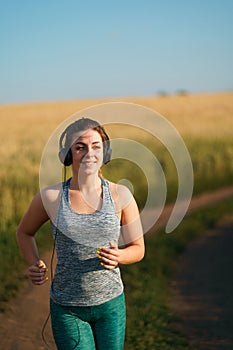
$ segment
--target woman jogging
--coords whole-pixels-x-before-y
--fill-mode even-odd
[[[137,205],[130,191],[124,186],[110,182],[102,177],[100,169],[102,165],[110,161],[111,154],[110,141],[103,127],[96,121],[86,118],[82,118],[69,125],[61,135],[60,142],[59,158],[64,165],[72,167],[72,177],[61,183],[43,189],[34,197],[17,230],[17,238],[20,249],[29,265],[29,277],[34,285],[42,285],[48,280],[46,263],[40,259],[35,239],[36,232],[46,221],[50,220],[57,254],[57,264],[50,290],[50,307],[53,336],[58,349],[63,350],[79,349],[84,350],[123,350],[124,346],[125,326],[125,304],[123,287],[119,265],[124,264],[129,264],[140,261],[144,255],[144,244],[143,233]],[[119,245],[119,240],[125,244]]]

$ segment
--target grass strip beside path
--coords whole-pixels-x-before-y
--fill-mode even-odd
[[[128,318],[127,327],[126,345],[125,350],[131,350],[158,349],[169,350],[173,349],[180,350],[190,349],[187,339],[180,333],[174,329],[173,324],[178,321],[176,317],[168,307],[169,289],[175,263],[178,256],[182,253],[189,242],[198,237],[204,235],[207,230],[216,226],[217,222],[223,217],[233,212],[233,198],[208,208],[198,210],[184,220],[174,233],[166,234],[161,229],[153,234],[146,236],[146,256],[142,262],[129,266],[123,266],[122,271],[124,281],[126,288],[126,294]]]

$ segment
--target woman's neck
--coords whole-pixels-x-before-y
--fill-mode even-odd
[[[101,180],[97,173],[89,176],[85,176],[83,179],[81,176],[77,176],[73,175],[71,179],[70,185],[70,189],[73,190],[78,190],[82,192],[90,192],[94,190],[99,190],[97,189],[101,188]]]

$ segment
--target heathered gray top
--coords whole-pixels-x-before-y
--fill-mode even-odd
[[[101,179],[103,192],[103,200],[101,209],[91,214],[80,214],[73,210],[70,203],[69,188],[71,178],[63,183],[63,189],[56,219],[56,225],[52,224],[52,229],[55,241],[58,260],[50,293],[54,302],[64,305],[79,306],[87,306],[98,305],[110,300],[121,294],[123,290],[123,284],[121,278],[119,266],[112,270],[108,270],[100,265],[100,260],[96,253],[99,246],[109,247],[110,240],[117,243],[120,235],[120,221],[115,209],[114,203],[112,198],[108,181]]]

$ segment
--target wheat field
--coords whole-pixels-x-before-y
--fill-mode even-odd
[[[64,101],[7,105],[0,105],[1,128],[0,133],[0,183],[1,187],[0,198],[0,225],[1,275],[0,296],[4,303],[17,291],[22,261],[15,240],[15,230],[23,214],[32,198],[39,189],[39,179],[38,175],[42,152],[47,141],[55,129],[68,118],[77,112],[95,105],[117,102],[134,104],[146,107],[159,113],[174,125],[185,141],[191,156],[194,172],[194,193],[198,193],[218,187],[232,185],[233,167],[233,92],[211,94],[196,94],[138,97],[116,99]],[[150,139],[137,129],[127,130],[116,127],[113,131],[114,136],[122,137],[129,133],[135,140],[144,139],[143,143],[153,151],[158,153],[158,158],[163,166],[168,184],[170,200],[174,200],[176,193],[177,179],[174,180],[176,170],[165,150],[156,151],[151,145]],[[145,183],[143,175],[135,170],[133,171],[136,185],[136,198],[142,206],[145,200],[146,190],[142,189]],[[109,173],[114,181],[118,180],[118,176],[125,176],[124,171],[128,174],[128,165],[123,166],[121,173],[117,164],[109,169]],[[85,116],[85,109],[82,115]]]
[[[233,152],[233,92],[224,93],[156,96],[118,99],[85,100],[7,105],[0,105],[0,113],[1,123],[0,136],[1,140],[0,147],[0,157],[1,167],[0,171],[1,195],[1,220],[5,222],[12,219],[13,214],[17,216],[17,209],[21,207],[19,217],[23,212],[31,194],[38,190],[38,175],[40,162],[43,150],[48,139],[59,124],[77,112],[82,110],[85,117],[85,109],[92,106],[114,102],[131,103],[145,107],[157,112],[173,124],[184,139],[191,155],[193,164],[196,187],[200,191],[204,190],[205,186],[212,183],[213,187],[218,187],[222,184],[231,182]],[[135,129],[125,131],[121,128],[115,128],[112,133],[117,137],[127,136],[127,133],[135,133],[128,136],[137,139],[145,137],[142,132]],[[168,170],[166,175],[169,183],[169,176],[175,171],[167,155],[163,152],[165,158],[162,162]],[[17,191],[20,195],[20,204],[16,202]],[[150,142],[149,137],[144,144],[148,146]],[[216,181],[212,178],[215,173]]]
[[[170,95],[163,97],[144,97],[117,99],[87,100],[49,102],[8,105],[0,105],[0,110],[1,124],[0,135],[3,142],[1,142],[1,153],[4,152],[5,144],[11,145],[13,152],[14,148],[13,143],[17,144],[17,142],[10,142],[14,137],[14,141],[23,141],[24,145],[28,141],[36,140],[34,135],[42,148],[44,143],[50,134],[60,123],[73,114],[88,107],[100,104],[113,102],[132,103],[144,106],[158,112],[170,121],[177,129],[181,135],[212,137],[223,137],[232,135],[233,125],[233,92],[227,93],[209,94],[175,95]]]
[[[205,167],[216,166],[220,173],[227,166],[232,167],[231,160],[233,155],[231,142],[233,131],[233,92],[225,92],[227,93],[205,94],[175,95],[143,97],[119,99],[85,100],[38,103],[7,105],[0,105],[0,113],[1,123],[0,136],[1,140],[0,147],[1,165],[0,176],[1,180],[27,174],[38,175],[40,159],[45,145],[50,136],[59,124],[75,113],[91,106],[112,102],[133,103],[149,108],[159,113],[172,123],[184,139],[190,151],[195,169],[199,172],[205,172]],[[118,137],[123,136],[122,128],[114,131]],[[135,140],[142,137],[142,133],[136,130]]]

